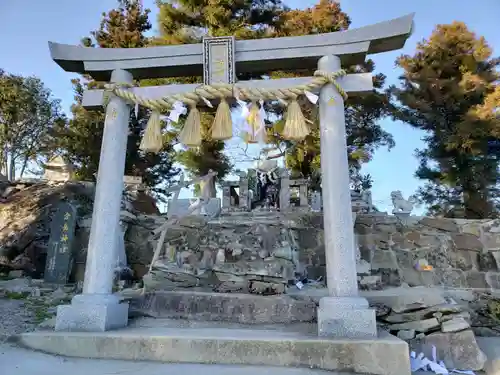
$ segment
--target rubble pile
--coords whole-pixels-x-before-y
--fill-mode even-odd
[[[486,357],[477,344],[474,333],[471,327],[471,313],[466,303],[462,304],[449,297],[443,297],[437,304],[429,303],[425,299],[415,303],[403,304],[397,304],[390,306],[385,305],[377,307],[377,320],[381,328],[408,342],[411,350],[422,354],[431,359],[433,347],[437,349],[437,355],[445,364],[447,368],[453,368],[471,370],[481,370],[485,365]]]
[[[166,250],[161,259],[155,263],[152,273],[144,279],[146,290],[173,290],[177,288],[202,287],[208,288],[221,292],[241,292],[259,294],[284,294],[286,284],[294,278],[298,260],[298,248],[294,231],[275,215],[265,214],[240,213],[236,215],[231,215],[208,221],[202,217],[196,216],[185,217],[176,225],[168,230],[166,240]]]

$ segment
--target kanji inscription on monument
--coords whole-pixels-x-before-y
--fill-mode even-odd
[[[66,284],[71,270],[72,254],[72,246],[74,237],[76,222],[76,208],[69,203],[63,202],[58,205],[57,210],[52,220],[50,231],[50,235],[48,247],[45,271],[44,276],[44,280],[49,283],[60,284]]]
[[[205,85],[220,83],[235,83],[235,70],[234,47],[234,37],[231,36],[227,37],[223,37],[203,38],[203,62],[204,72],[203,76]]]

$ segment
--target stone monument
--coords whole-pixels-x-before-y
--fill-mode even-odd
[[[90,331],[100,331],[127,326],[128,306],[111,293],[114,258],[112,251],[104,251],[114,247],[118,225],[130,110],[134,104],[163,103],[170,106],[183,97],[187,103],[196,105],[202,99],[223,99],[247,93],[269,93],[257,99],[275,100],[286,90],[291,92],[299,87],[309,87],[311,92],[319,93],[319,107],[325,246],[328,291],[330,296],[320,299],[318,318],[318,334],[322,336],[361,338],[376,338],[375,311],[369,308],[367,300],[359,296],[357,282],[355,246],[350,194],[344,110],[345,95],[355,95],[373,90],[372,77],[369,73],[344,75],[340,68],[363,63],[367,54],[386,52],[402,48],[412,29],[413,14],[398,19],[349,31],[307,36],[236,41],[233,37],[205,38],[203,44],[197,44],[136,49],[110,49],[88,48],[50,43],[51,57],[66,71],[88,74],[97,80],[112,82],[107,90],[91,90],[84,93],[82,105],[88,109],[107,108],[91,232],[88,249],[84,292],[74,298],[71,305],[58,308],[58,330],[76,329]],[[201,76],[206,85],[222,85],[215,96],[198,84],[172,85],[157,87],[132,87],[133,80],[157,77]],[[235,82],[236,73],[265,73],[277,69],[300,69],[316,70],[315,77],[307,77]],[[247,208],[247,184],[240,186],[240,208]],[[295,94],[282,98],[290,100]]]
[[[311,196],[311,210],[314,212],[321,212],[322,210],[322,200],[321,193],[316,191],[314,191]]]
[[[50,237],[48,245],[46,265],[44,275],[45,282],[49,283],[65,285],[67,282],[71,272],[73,259],[73,245],[76,223],[76,208],[68,202],[61,202],[57,207],[56,212],[52,219],[50,230]]]

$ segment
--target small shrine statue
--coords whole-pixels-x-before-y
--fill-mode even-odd
[[[263,206],[267,209],[275,208],[276,210],[279,206],[279,168],[276,160],[269,160],[262,158],[258,161],[255,166],[257,181],[257,202],[254,204]]]

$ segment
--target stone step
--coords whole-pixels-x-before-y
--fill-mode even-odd
[[[94,333],[41,331],[26,333],[16,336],[13,341],[26,348],[44,352],[50,354],[72,357],[174,363],[299,367],[323,370],[376,375],[410,375],[408,345],[404,342],[382,331],[377,339],[328,339],[290,329],[258,329],[254,326],[243,328],[228,328],[218,323],[211,325],[207,322],[195,328],[178,328],[173,320],[167,328],[159,326],[147,327],[132,326],[122,330]]]
[[[306,368],[294,368],[267,366],[226,365],[162,363],[95,359],[75,358],[63,358],[42,353],[37,353],[24,349],[0,344],[0,368],[4,374],[69,375],[86,375],[90,373],[94,375],[131,374],[163,375],[168,374],[199,375],[253,375],[257,374],[262,375],[354,375],[351,373],[332,372],[323,370],[314,370]]]
[[[306,322],[315,322],[317,317],[317,305],[320,299],[328,295],[326,288],[315,288],[299,290],[291,287],[287,294],[281,295],[264,296],[252,294],[223,293],[196,291],[159,291],[149,293],[131,300],[131,313],[135,316],[148,316],[158,318],[173,318],[203,321],[219,321],[248,324],[276,324]],[[443,296],[443,290],[436,288],[395,288],[379,291],[363,291],[359,293],[373,305],[382,304],[396,311],[409,307],[424,307],[447,303]]]
[[[191,320],[220,321],[247,324],[262,324],[308,322],[314,322],[316,318],[316,305],[315,301],[300,300],[284,295],[264,296],[249,294],[205,292],[181,291],[159,291],[146,294],[132,299],[130,310],[132,314],[161,318],[175,318]]]
[[[269,331],[290,332],[301,333],[299,334],[316,336],[318,331],[316,323],[311,323],[303,322],[280,324],[281,323],[263,324],[247,324],[218,321],[200,321],[180,319],[171,319],[142,317],[140,318],[133,318],[129,320],[129,328],[185,328],[196,329],[217,328],[240,329],[248,329]],[[47,323],[44,327],[53,329],[55,325],[55,320],[53,320],[54,323],[49,325]]]

